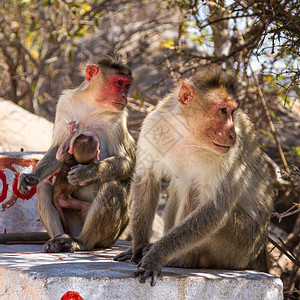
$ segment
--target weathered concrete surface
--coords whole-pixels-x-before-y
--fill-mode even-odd
[[[125,242],[120,242],[111,249],[87,252],[50,254],[42,253],[42,245],[0,245],[0,299],[23,300],[29,299],[34,300],[60,299],[68,291],[77,291],[84,300],[102,299],[153,299],[157,300],[175,299],[244,300],[276,300],[283,299],[281,280],[270,275],[251,271],[235,271],[201,270],[170,268],[163,268],[162,275],[158,279],[155,287],[151,287],[149,283],[141,284],[136,279],[129,277],[137,266],[126,262],[113,262],[112,257],[123,250]]]

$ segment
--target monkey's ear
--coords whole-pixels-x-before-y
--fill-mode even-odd
[[[180,89],[179,94],[179,96],[178,101],[183,105],[187,105],[193,100],[194,94],[194,87],[191,85],[187,83],[183,82]]]
[[[68,153],[72,155],[73,153],[73,146],[72,144],[68,152]]]
[[[87,82],[90,82],[94,76],[96,76],[99,71],[99,67],[98,67],[94,65],[87,65],[86,67],[85,74]]]
[[[97,153],[97,160],[100,160],[100,150],[98,148]]]

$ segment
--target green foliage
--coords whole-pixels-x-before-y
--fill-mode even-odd
[[[174,49],[175,43],[173,40],[170,39],[166,41],[167,42],[162,43],[162,46],[165,48],[170,49]]]
[[[275,113],[275,112],[270,109],[269,110],[268,109],[269,113],[273,119],[278,120],[276,121],[280,121],[280,119]]]
[[[133,95],[132,93],[132,97],[135,101],[136,100],[140,99],[141,95],[141,94],[138,90],[134,90]]]
[[[261,133],[267,136],[272,139],[273,139],[273,135],[269,132],[263,129],[259,129]]]
[[[8,73],[17,78],[26,73],[25,79],[29,85],[21,85],[17,80],[11,87],[12,91],[10,99],[19,104],[27,102],[21,97],[27,97],[29,102],[26,108],[32,111],[32,95],[39,78],[47,72],[51,73],[51,69],[47,67],[51,59],[64,54],[68,57],[70,62],[74,60],[74,41],[94,31],[96,23],[92,21],[97,19],[101,13],[101,2],[96,1],[94,5],[90,4],[83,0],[71,1],[47,0],[13,0],[5,2],[0,8],[0,60],[4,60],[8,67]],[[8,84],[4,78],[2,85]]]
[[[296,146],[292,148],[296,155],[299,156],[300,156],[300,146]]]

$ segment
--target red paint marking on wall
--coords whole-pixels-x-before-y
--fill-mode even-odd
[[[0,180],[2,180],[2,191],[0,195],[0,203],[6,200],[7,196],[8,188],[9,186],[7,182],[6,176],[3,169],[8,169],[12,171],[15,175],[12,186],[13,193],[19,198],[24,199],[22,200],[27,200],[31,199],[34,194],[36,193],[36,189],[35,187],[30,190],[29,194],[26,195],[21,193],[17,188],[19,174],[15,168],[14,165],[18,165],[24,167],[28,167],[32,166],[34,170],[39,160],[34,158],[32,159],[17,158],[5,157],[1,157],[0,160]],[[7,208],[8,208],[12,206],[16,201],[9,201],[13,203],[10,203]]]
[[[30,159],[20,158],[4,157],[0,157],[0,179],[2,182],[2,191],[0,191],[0,203],[5,201],[7,198],[9,187],[10,184],[12,185],[11,188],[13,192],[10,198],[7,202],[1,206],[3,211],[12,206],[16,203],[17,199],[19,198],[23,200],[30,200],[36,193],[36,187],[32,187],[29,192],[29,194],[22,194],[18,189],[18,185],[19,173],[14,166],[17,165],[23,167],[28,167],[32,166],[33,170],[34,170],[39,160],[40,159],[34,158]],[[13,183],[7,183],[7,178],[4,169],[11,170],[14,174]],[[58,172],[57,172],[48,179],[52,184],[55,180]]]
[[[12,192],[10,199],[7,201],[1,204],[3,205],[1,207],[2,211],[4,211],[9,208],[13,206],[17,201],[18,197],[13,193]]]
[[[54,183],[57,176],[59,172],[54,173],[49,179],[49,182],[52,183]]]
[[[78,292],[70,291],[69,291],[63,295],[61,299],[62,300],[84,300],[80,295]]]
[[[6,180],[6,176],[3,170],[0,170],[0,179],[2,182],[2,191],[0,195],[0,203],[4,201],[6,199],[8,190],[8,185]]]
[[[33,170],[36,166],[39,160],[40,159],[33,159],[15,158],[5,157],[1,157],[0,160],[0,168],[2,169],[6,168],[11,170],[14,172],[16,171],[13,166],[14,163],[23,167],[28,167],[32,166],[33,168]]]
[[[17,158],[6,156],[0,156],[0,185],[2,183],[2,192],[0,186],[0,211],[4,211],[10,208],[16,203],[18,199],[26,200],[30,200],[36,193],[37,187],[31,187],[28,194],[22,194],[18,189],[18,182],[20,174],[20,168],[27,168],[32,167],[33,171],[34,170],[39,160],[38,158]],[[49,178],[49,182],[53,184],[58,173],[58,171]],[[13,172],[13,176],[9,175],[9,178],[5,170],[9,170]]]

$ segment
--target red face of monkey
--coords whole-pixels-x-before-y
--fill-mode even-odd
[[[113,107],[120,111],[124,109],[127,103],[127,94],[131,85],[131,81],[130,78],[124,75],[120,75],[116,74],[109,77],[108,76],[106,88],[104,88],[103,95],[103,97],[107,99],[109,104],[110,102],[112,106]]]
[[[131,80],[129,76],[120,73],[116,70],[115,72],[110,70],[108,74],[103,74],[104,76],[100,77],[96,77],[99,71],[99,67],[92,65],[88,65],[86,68],[86,79],[90,84],[94,80],[96,80],[97,96],[97,103],[104,106],[108,107],[113,110],[122,111],[125,107],[127,103],[127,96],[129,89],[131,85]]]
[[[190,129],[195,138],[200,142],[201,147],[211,150],[219,154],[226,154],[231,147],[235,145],[236,135],[233,120],[233,116],[234,112],[237,108],[237,103],[233,100],[230,97],[226,91],[222,89],[213,90],[210,94],[205,95],[206,99],[197,99],[194,94],[194,87],[186,83],[183,83],[180,90],[178,102],[185,106],[190,106],[193,112],[192,117],[189,121],[191,127]]]

